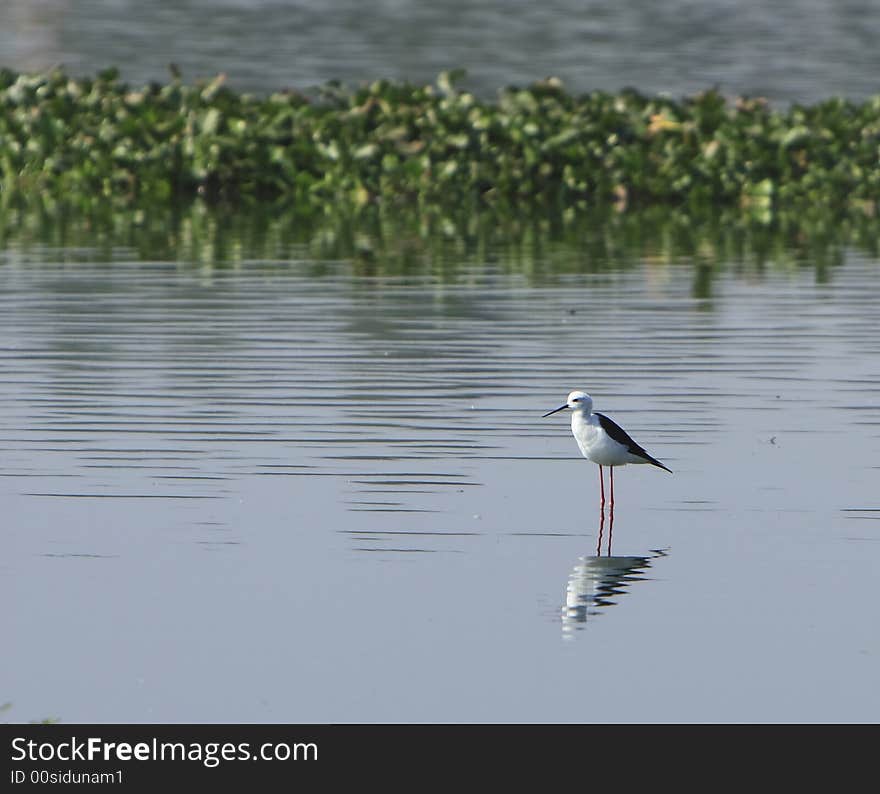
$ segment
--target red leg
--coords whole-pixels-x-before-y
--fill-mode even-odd
[[[609,512],[609,526],[607,548],[607,556],[611,556],[613,527],[614,517],[613,502]]]
[[[602,465],[599,465],[600,491],[600,508],[604,508],[605,503],[604,482],[603,469]]]
[[[614,489],[613,470],[613,466],[609,467],[610,473],[610,507],[613,511],[614,503]]]

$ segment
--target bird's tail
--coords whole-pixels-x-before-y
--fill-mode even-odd
[[[670,473],[674,473],[668,467],[658,460],[649,455],[646,455],[647,461],[653,465],[662,469]]]

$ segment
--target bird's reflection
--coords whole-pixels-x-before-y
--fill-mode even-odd
[[[638,556],[611,556],[614,514],[612,509],[608,517],[607,536],[604,511],[600,512],[597,549],[595,555],[580,557],[568,578],[565,603],[562,612],[563,637],[572,638],[577,630],[582,629],[589,619],[599,614],[605,609],[616,604],[618,599],[632,583],[644,580],[646,570],[651,567],[653,560],[667,555],[665,550],[651,550],[647,554]],[[602,556],[603,540],[607,537],[606,555]]]

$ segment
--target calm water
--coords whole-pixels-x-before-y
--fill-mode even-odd
[[[715,264],[711,298],[694,297],[694,265],[646,253],[640,262],[527,278],[500,251],[403,276],[362,276],[348,261],[248,260],[226,269],[144,260],[122,248],[107,252],[10,245],[0,253],[0,494],[4,508],[0,676],[11,722],[56,717],[68,722],[365,721],[874,721],[880,713],[880,622],[876,611],[880,563],[880,337],[877,333],[880,263],[850,251],[824,282],[811,266]],[[539,418],[579,387],[676,472],[629,466],[617,474],[614,525],[599,522],[596,468],[581,459],[563,414]]]
[[[491,97],[502,86],[530,83],[551,75],[560,76],[573,91],[618,90],[629,85],[650,93],[689,94],[714,86],[730,94],[765,95],[777,101],[814,102],[834,94],[860,98],[878,93],[880,8],[863,0],[781,0],[772,4],[750,0],[667,0],[663,2],[550,0],[538,4],[524,0],[371,0],[151,0],[4,0],[0,5],[0,65],[24,70],[41,69],[61,64],[77,75],[119,65],[125,78],[136,83],[169,78],[168,63],[177,62],[188,80],[226,73],[232,86],[262,92],[288,87],[304,88],[336,78],[350,83],[387,77],[430,83],[441,70],[466,66],[471,88]]]

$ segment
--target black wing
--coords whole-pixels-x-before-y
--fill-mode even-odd
[[[623,429],[607,416],[597,412],[593,412],[599,419],[600,424],[603,430],[615,441],[625,446],[630,453],[642,458],[649,463],[672,473],[672,471],[662,463],[653,457],[643,448],[630,437]]]

